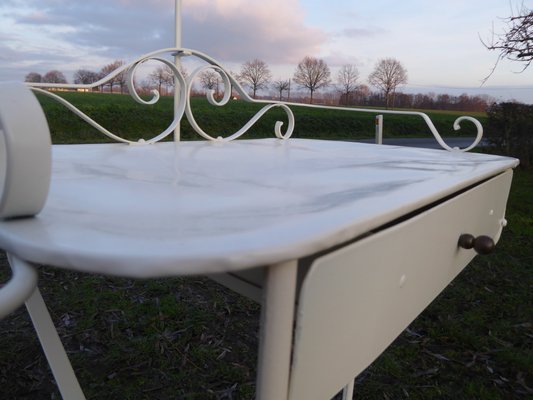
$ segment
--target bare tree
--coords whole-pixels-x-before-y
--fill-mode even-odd
[[[174,72],[168,65],[164,64],[163,68],[167,75],[167,81],[165,84],[167,85],[167,89],[170,90],[170,88],[174,88],[175,86],[176,79],[174,75]],[[180,63],[179,68],[179,70],[181,74],[185,80],[188,78],[188,72],[184,66]]]
[[[516,15],[509,17],[505,19],[507,27],[503,33],[496,35],[493,31],[491,40],[488,44],[482,41],[482,42],[488,50],[500,52],[491,73],[484,79],[483,83],[490,77],[496,68],[500,60],[506,59],[523,63],[523,71],[529,67],[533,61],[533,10],[528,8],[522,4],[521,8],[517,10]]]
[[[126,85],[126,83],[127,75],[125,71],[123,71],[116,76],[116,84],[118,84],[119,85],[121,94],[124,93],[124,89]],[[116,66],[117,69],[125,64],[125,62],[121,60],[118,60],[114,63]]]
[[[67,83],[67,81],[63,73],[57,70],[50,70],[52,71],[48,71],[44,76],[43,75],[42,82],[49,83]]]
[[[103,67],[102,68],[99,75],[100,78],[103,78],[107,76],[115,70],[114,64],[112,63],[108,64]],[[109,85],[111,94],[113,91],[113,86],[115,83],[115,78],[110,78],[112,79],[107,80],[107,82],[102,85],[102,92],[106,85]]]
[[[362,84],[357,87],[352,96],[356,104],[364,104],[370,96],[370,90],[368,86],[363,84]]]
[[[370,74],[368,79],[370,84],[377,87],[383,91],[386,102],[386,107],[389,108],[392,100],[392,106],[394,106],[394,98],[396,90],[399,85],[407,83],[407,71],[398,60],[392,58],[380,59],[375,67],[374,71]]]
[[[42,77],[39,73],[33,72],[29,72],[25,77],[25,82],[31,82],[38,83],[42,82]]]
[[[330,71],[328,66],[322,59],[306,56],[297,66],[294,76],[294,81],[301,86],[310,90],[310,103],[313,103],[313,93],[317,90],[330,84]]]
[[[211,70],[205,70],[199,76],[202,87],[207,90],[216,90],[218,96],[218,87],[220,79],[218,73],[215,72]]]
[[[74,83],[77,84],[90,84],[95,82],[99,80],[100,77],[98,73],[91,71],[83,69],[78,69],[74,74]]]
[[[179,69],[184,79],[187,80],[189,74],[187,70],[183,64],[180,64],[179,67]]]
[[[282,95],[283,91],[287,91],[290,87],[290,80],[284,80],[280,79],[275,81],[274,81],[272,85],[274,89],[276,89],[279,93],[279,101],[283,100],[282,99]]]
[[[347,64],[342,66],[337,75],[337,82],[340,88],[340,90],[345,100],[345,105],[348,105],[349,103],[350,94],[354,92],[358,87],[357,83],[359,76],[358,70],[355,65]]]
[[[241,70],[239,75],[241,80],[252,89],[253,93],[253,98],[256,98],[256,94],[257,90],[263,89],[267,87],[271,79],[271,73],[267,65],[264,61],[257,59],[245,62],[241,67]]]
[[[145,95],[152,95],[151,91],[152,91],[154,87],[152,82],[147,79],[145,79],[140,82],[135,83],[135,85],[137,93]]]
[[[163,65],[165,66],[160,66],[150,73],[149,76],[150,81],[156,85],[157,85],[159,93],[162,93],[161,90],[163,86],[168,87],[173,85],[173,73],[169,66]]]
[[[102,78],[110,74],[120,67],[125,63],[121,60],[117,60],[112,63],[106,65],[101,69],[100,73],[100,77]],[[108,80],[103,86],[109,85],[111,94],[113,92],[113,85],[117,84],[121,85],[121,91],[125,81],[124,74],[122,73]]]

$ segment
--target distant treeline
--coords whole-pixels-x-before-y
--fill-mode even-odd
[[[445,94],[426,93],[408,94],[399,92],[394,95],[393,108],[420,109],[449,110],[456,111],[485,112],[496,100],[490,96],[486,95],[473,95],[463,94],[456,96]],[[386,101],[382,93],[371,92],[367,87],[361,90],[357,90],[350,95],[347,102],[345,96],[341,95],[339,101],[341,105],[380,107],[385,107]]]

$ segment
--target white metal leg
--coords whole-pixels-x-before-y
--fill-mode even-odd
[[[289,375],[291,363],[293,328],[297,270],[297,261],[289,261],[267,267],[266,271],[261,318],[258,373],[257,380],[257,400],[286,400],[288,396]]]
[[[352,380],[348,385],[343,388],[343,395],[342,400],[351,400],[353,399],[354,387],[354,380]]]
[[[23,304],[27,298],[29,298],[32,293],[37,286],[38,276],[37,272],[31,264],[21,260],[14,256],[8,253],[7,256],[9,263],[13,272],[11,279],[0,290],[0,320]]]
[[[377,115],[375,119],[376,128],[375,137],[375,143],[380,145],[383,144],[383,115]]]
[[[86,400],[59,337],[43,299],[37,287],[33,293],[26,302],[26,306],[49,364],[63,399],[66,400]]]

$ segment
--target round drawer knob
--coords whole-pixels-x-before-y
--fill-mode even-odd
[[[481,235],[477,237],[470,234],[462,234],[459,239],[458,244],[461,248],[468,249],[474,249],[478,254],[483,255],[489,254],[493,252],[495,245],[493,239],[485,235]]]

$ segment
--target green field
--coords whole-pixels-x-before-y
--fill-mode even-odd
[[[132,140],[148,139],[165,130],[172,120],[172,97],[162,97],[157,104],[149,106],[138,104],[129,95],[66,92],[59,94],[72,103],[111,132]],[[375,129],[374,114],[354,112],[327,110],[294,106],[293,110],[296,122],[293,137],[302,138],[315,138],[335,140],[347,140],[373,137]],[[262,106],[235,100],[222,107],[211,106],[204,97],[194,97],[190,103],[195,117],[202,129],[213,136],[228,136],[242,127]],[[38,95],[47,116],[54,143],[89,142],[111,141],[51,98]],[[432,137],[421,117],[409,116],[384,115],[384,137]],[[465,122],[461,131],[457,132],[453,130],[453,121],[464,113],[432,110],[427,112],[442,136],[475,136],[475,129],[471,123]],[[274,125],[277,120],[286,121],[285,113],[279,109],[270,110],[243,138],[274,137]],[[182,139],[187,140],[200,140],[184,117],[182,124]],[[487,119],[485,113],[467,113],[483,122]]]
[[[103,400],[125,399],[192,400],[252,399],[255,386],[259,306],[205,278],[184,278],[157,280],[132,280],[77,273],[46,267],[40,270],[40,287],[87,398]],[[376,361],[356,379],[356,399],[527,399],[533,397],[533,268],[533,170],[516,170],[507,211],[508,224],[493,255],[476,258]],[[21,308],[0,322],[0,399],[60,399],[26,311]],[[132,129],[149,129],[150,121],[131,110],[145,110],[151,107],[132,105],[126,96],[112,95],[117,104],[102,107],[100,94],[90,94],[83,103],[79,94],[67,94],[90,112],[107,117],[109,123],[121,125],[115,117],[119,116]],[[101,135],[85,131],[75,136],[76,118],[66,121],[60,113],[50,119],[55,142],[68,143],[101,140]],[[222,114],[214,114],[204,100],[194,99],[194,105],[208,126],[242,118],[238,110],[242,103],[228,105]],[[302,109],[301,122],[313,124],[318,136],[337,129],[325,124],[324,119],[339,124],[340,114]],[[373,116],[349,114],[345,134],[351,137],[353,118],[362,124],[369,117],[368,138],[373,134]],[[153,107],[152,123],[162,117],[169,118],[169,99],[162,99],[161,104]],[[457,113],[431,113],[433,118],[449,127]],[[7,279],[9,267],[4,255],[0,252],[0,283]],[[47,112],[63,113],[45,99],[44,105]],[[246,104],[247,112],[253,113],[253,107]]]

